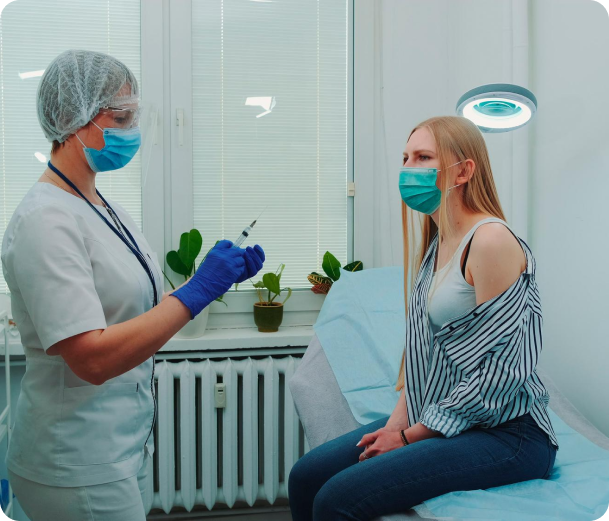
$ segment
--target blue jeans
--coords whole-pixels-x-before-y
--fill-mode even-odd
[[[385,426],[389,417],[378,420],[328,442],[312,450],[295,463],[289,477],[289,499],[293,521],[313,520],[318,521],[371,520],[379,516],[402,512],[427,500],[450,492],[483,489],[534,479],[543,479],[549,476],[555,460],[556,450],[546,433],[540,429],[528,413],[490,429],[474,427],[452,438],[439,437],[417,442],[360,462],[358,459],[364,448],[355,446],[363,436]]]

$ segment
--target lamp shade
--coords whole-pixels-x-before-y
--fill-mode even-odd
[[[533,93],[524,87],[512,84],[499,83],[480,86],[467,92],[459,99],[456,109],[458,115],[468,118],[477,125],[482,132],[493,133],[506,132],[520,128],[527,124],[535,114],[537,109],[537,100]]]

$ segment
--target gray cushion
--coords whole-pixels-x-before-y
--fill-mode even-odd
[[[314,336],[289,384],[296,409],[304,429],[305,435],[311,449],[356,429],[362,426],[354,417],[339,387],[335,376],[318,339]],[[411,510],[404,514],[396,514],[379,518],[375,521],[401,521],[415,519],[423,519],[415,511]]]

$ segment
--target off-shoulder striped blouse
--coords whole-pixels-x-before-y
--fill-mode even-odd
[[[504,292],[444,324],[434,337],[428,322],[427,301],[438,243],[437,234],[427,252],[415,281],[410,299],[406,331],[405,368],[405,391],[409,424],[413,425],[418,422],[448,437],[454,436],[474,426],[493,427],[524,414],[529,413],[555,446],[559,446],[547,410],[549,396],[535,370],[542,346],[542,314],[539,292],[535,280],[535,261],[528,245],[517,237],[525,253],[527,267],[518,279]]]

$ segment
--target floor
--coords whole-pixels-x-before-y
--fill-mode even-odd
[[[208,520],[236,521],[292,521],[292,518],[289,512],[278,512],[274,513],[267,513],[252,515],[231,516],[199,518],[192,521],[210,521]]]
[[[248,509],[242,509],[240,514],[236,515],[234,511],[227,510],[226,513],[217,511],[209,513],[203,516],[190,514],[173,515],[159,514],[152,514],[147,517],[147,521],[246,521],[293,521],[288,507],[278,507],[271,509],[258,509],[256,513],[248,513]],[[15,520],[30,521],[17,504],[12,518]]]

